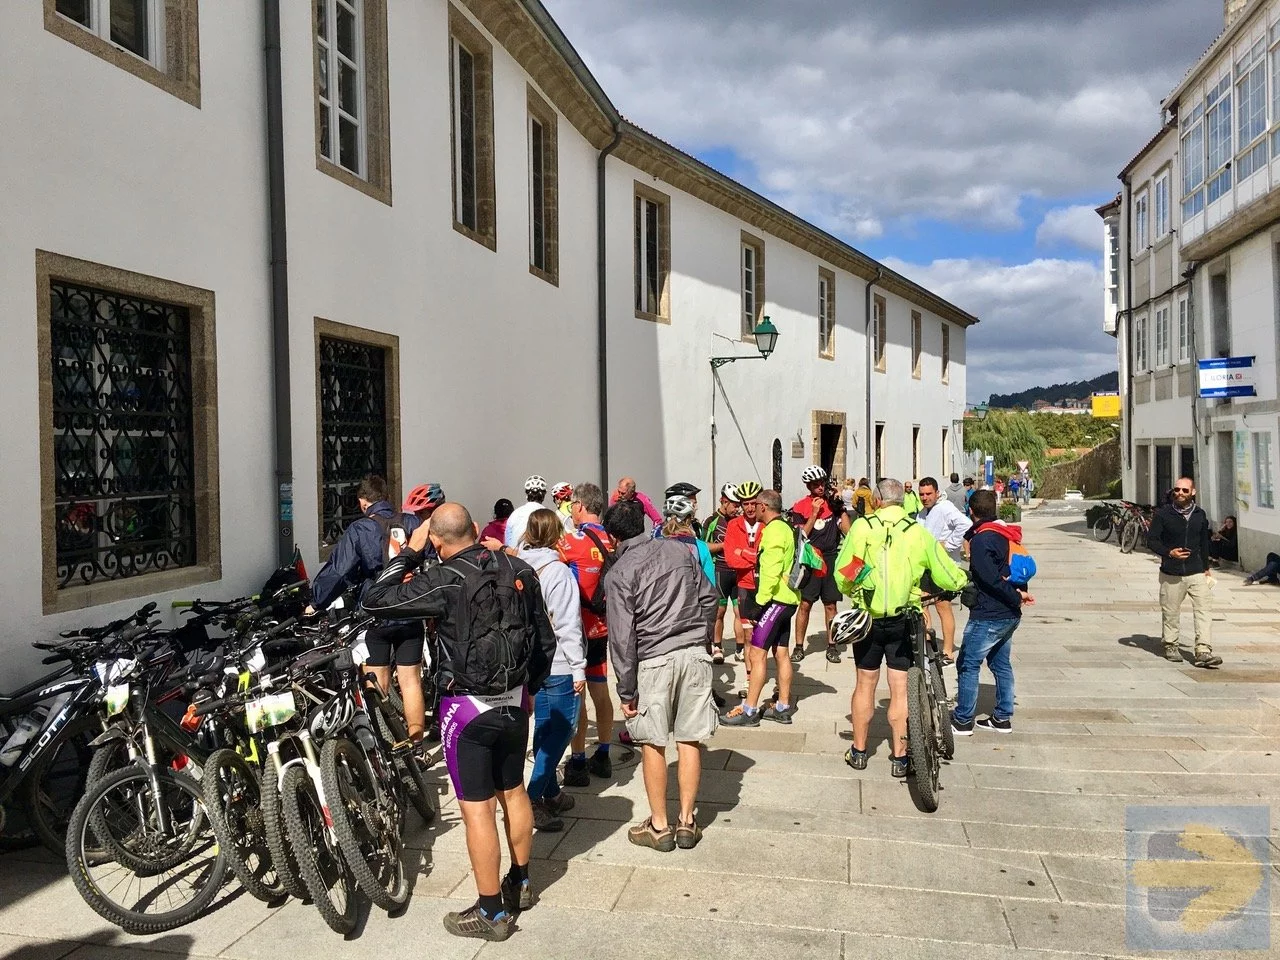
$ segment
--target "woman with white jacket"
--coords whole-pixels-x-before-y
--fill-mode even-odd
[[[585,688],[585,642],[583,637],[578,583],[568,566],[560,560],[556,545],[565,532],[560,517],[554,510],[543,508],[531,514],[520,544],[519,557],[531,566],[538,575],[548,614],[557,638],[557,646],[550,677],[534,698],[534,764],[528,787],[536,829],[544,831],[563,830],[561,815],[574,805],[574,797],[561,791],[556,772],[574,733],[579,713],[580,698]]]

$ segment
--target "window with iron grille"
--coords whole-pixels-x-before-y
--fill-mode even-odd
[[[191,320],[188,308],[58,280],[49,284],[54,488],[57,590],[190,566],[197,563],[195,453],[193,429]]]
[[[356,488],[365,474],[377,474],[390,479],[391,465],[388,455],[388,348],[323,335],[318,337],[320,412],[321,507],[321,545],[323,549],[335,544],[349,524],[361,515],[355,496]]]

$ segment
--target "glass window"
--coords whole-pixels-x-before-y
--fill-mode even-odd
[[[1156,180],[1154,190],[1155,239],[1160,239],[1167,235],[1170,229],[1170,206],[1169,177],[1167,173],[1162,175]]]
[[[912,340],[911,346],[912,352],[912,372],[914,377],[919,377],[922,351],[922,318],[920,313],[912,311],[912,326],[911,330]]]
[[[454,126],[456,202],[455,218],[461,224],[473,230],[478,228],[477,168],[476,163],[477,122],[475,76],[475,60],[470,51],[455,39],[453,43],[453,106]]]
[[[1155,313],[1155,364],[1157,368],[1167,366],[1170,362],[1170,325],[1169,308],[1165,306],[1157,309]]]
[[[61,16],[76,23],[117,47],[163,70],[163,0],[55,0],[54,10]]]
[[[1253,448],[1255,505],[1260,508],[1274,508],[1274,491],[1271,455],[1271,433],[1267,431],[1253,433]]]
[[[355,495],[361,479],[370,472],[387,478],[389,421],[387,403],[387,349],[369,344],[322,336],[318,342],[319,364],[321,474],[322,513],[321,546],[334,546],[350,523],[362,515]]]
[[[950,332],[949,327],[944,321],[941,325],[942,343],[942,379],[944,382],[949,380],[950,351]]]
[[[1136,195],[1134,202],[1134,226],[1135,252],[1140,253],[1148,248],[1150,244],[1149,223],[1148,215],[1149,211],[1149,198],[1146,190]]]
[[[1208,185],[1206,202],[1211,203],[1223,196],[1229,191],[1232,181],[1229,165],[1232,155],[1232,115],[1231,78],[1227,76],[1205,97],[1208,108],[1206,116],[1208,161],[1206,166],[1210,176]]]
[[[1189,303],[1188,299],[1180,299],[1177,306],[1178,314],[1178,336],[1177,359],[1180,363],[1189,361],[1191,350],[1191,337]]]
[[[1204,198],[1202,187],[1205,178],[1204,125],[1202,120],[1195,123],[1181,138],[1182,186],[1183,197],[1182,216],[1184,220],[1189,219],[1203,210]],[[1195,113],[1200,114],[1203,108],[1197,107]]]
[[[887,334],[887,302],[882,296],[873,296],[872,346],[874,353],[873,358],[877,369],[883,373],[885,369]]]
[[[1139,372],[1148,370],[1148,318],[1144,315],[1136,318],[1134,324],[1134,346],[1135,370]]]
[[[530,230],[531,264],[539,269],[545,270],[547,266],[546,209],[547,205],[546,186],[545,128],[537,118],[529,117],[529,162]]]
[[[364,113],[363,43],[362,4],[359,0],[317,0],[317,30],[316,43],[319,72],[318,95],[320,115],[320,154],[357,176],[364,177],[363,117]]]
[[[758,298],[758,248],[753,244],[744,242],[741,246],[742,331],[742,335],[748,338],[757,327]]]
[[[635,282],[636,298],[635,309],[641,312],[658,315],[661,309],[660,242],[660,205],[647,197],[636,196],[635,201]]]
[[[818,288],[819,352],[822,357],[832,357],[834,353],[835,315],[834,286],[834,275],[827,271],[820,270]]]

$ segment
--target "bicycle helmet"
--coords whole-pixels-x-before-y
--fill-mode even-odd
[[[739,502],[743,502],[753,500],[762,492],[762,485],[758,482],[749,480],[736,485],[736,491]]]
[[[557,482],[551,489],[551,494],[555,502],[565,502],[572,499],[572,485],[567,482]]]
[[[668,498],[679,497],[694,498],[700,493],[700,489],[692,484],[685,482],[678,482],[666,488],[665,495]]]
[[[446,501],[445,493],[439,484],[429,483],[420,485],[412,489],[407,496],[402,506],[402,512],[409,513],[415,513],[422,510],[431,509],[439,506]]]
[[[825,469],[818,465],[812,465],[804,469],[801,475],[802,482],[806,484],[826,480],[827,476]]]
[[[866,638],[871,628],[871,618],[867,610],[857,609],[850,609],[837,614],[832,622],[831,631],[832,642],[837,643],[851,642],[856,643]]]
[[[532,475],[525,481],[523,489],[526,494],[546,493],[548,488],[546,480],[542,477],[538,475]]]
[[[687,520],[693,516],[695,509],[693,501],[687,497],[679,495],[675,495],[667,498],[664,505],[664,516],[681,520]]]
[[[739,503],[739,497],[736,486],[731,483],[726,483],[721,487],[720,494],[721,498],[734,503]]]

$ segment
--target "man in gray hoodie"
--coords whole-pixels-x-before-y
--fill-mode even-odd
[[[953,504],[962,514],[966,514],[967,502],[967,495],[965,487],[960,482],[959,473],[952,472],[949,479],[950,483],[944,492],[945,498]]]
[[[618,503],[604,517],[605,530],[619,542],[616,560],[605,579],[611,655],[621,707],[633,741],[641,745],[643,778],[652,814],[628,832],[630,842],[663,852],[694,847],[702,834],[693,813],[701,769],[702,742],[714,733],[719,722],[712,694],[712,660],[710,651],[718,594],[685,543],[672,539],[651,539],[644,534],[644,515],[638,505]],[[677,744],[680,813],[674,828],[668,821],[666,802],[668,773],[665,749],[672,738]]]

